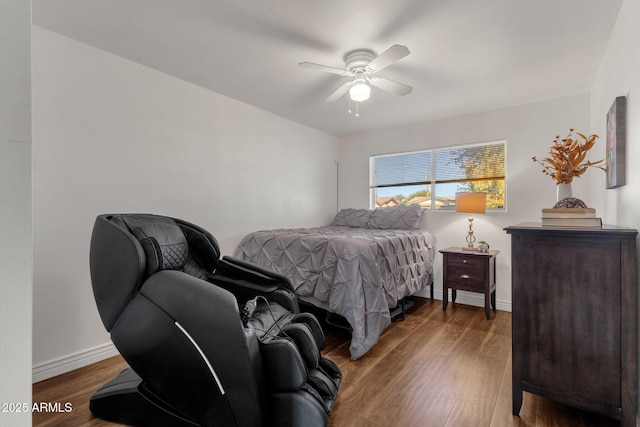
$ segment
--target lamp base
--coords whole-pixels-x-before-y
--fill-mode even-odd
[[[468,251],[477,251],[477,248],[473,247],[476,240],[476,237],[474,236],[473,227],[472,229],[473,222],[473,218],[470,214],[468,218],[469,224],[468,232],[466,238],[467,243],[467,247],[462,247],[463,250]]]
[[[463,247],[465,246],[461,247],[461,250],[466,251],[473,252],[477,252],[479,249],[475,247],[470,247],[472,248],[467,247]]]

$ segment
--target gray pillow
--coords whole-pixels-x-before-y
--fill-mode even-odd
[[[356,228],[366,228],[371,215],[371,211],[366,209],[361,209],[347,208],[339,211],[336,215],[331,225],[336,226],[344,226]]]
[[[383,229],[419,229],[421,226],[422,214],[422,210],[420,206],[416,204],[412,205],[404,205],[382,208],[378,208],[373,211],[367,225],[368,228]]]

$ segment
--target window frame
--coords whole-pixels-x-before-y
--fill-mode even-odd
[[[507,138],[488,141],[437,147],[428,149],[415,150],[380,154],[373,154],[369,156],[369,204],[371,208],[376,208],[376,190],[379,188],[386,188],[407,186],[414,185],[429,185],[430,199],[430,207],[424,209],[430,212],[455,212],[455,209],[439,209],[435,208],[437,195],[436,190],[436,185],[441,184],[446,184],[467,183],[475,181],[503,180],[504,184],[504,202],[503,207],[497,208],[487,207],[487,211],[496,212],[507,212]],[[467,179],[437,180],[436,159],[436,153],[446,151],[452,151],[476,147],[490,146],[492,145],[502,145],[504,153],[504,176],[500,177],[466,178]],[[375,163],[377,158],[395,156],[415,154],[430,153],[430,167],[429,174],[432,178],[428,180],[416,182],[406,182],[395,184],[391,184],[375,185],[376,175]]]

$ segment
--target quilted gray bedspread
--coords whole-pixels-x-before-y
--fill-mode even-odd
[[[283,229],[253,232],[244,238],[234,253],[235,257],[277,272],[289,278],[301,299],[323,309],[342,315],[352,327],[352,336],[350,351],[352,359],[358,359],[376,344],[381,333],[391,323],[389,308],[394,308],[399,300],[418,291],[432,282],[434,253],[434,243],[431,234],[424,230],[395,230],[326,226],[306,229]]]

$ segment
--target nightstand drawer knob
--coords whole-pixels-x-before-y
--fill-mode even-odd
[[[471,277],[468,275],[464,274],[460,276],[462,279],[468,279]]]
[[[466,264],[467,262],[466,258],[465,260],[464,258],[463,263]]]

